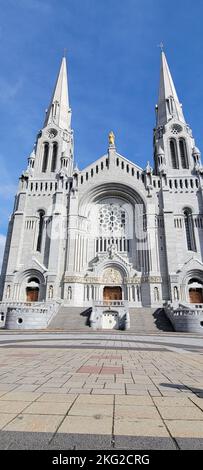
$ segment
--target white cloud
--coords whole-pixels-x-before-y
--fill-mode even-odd
[[[2,261],[3,261],[4,249],[6,240],[6,236],[2,234],[0,234],[0,269],[1,271]]]
[[[18,5],[25,9],[26,8],[32,10],[36,10],[36,11],[48,13],[52,11],[52,7],[50,4],[50,3],[40,0],[18,0]],[[16,3],[16,0],[15,1]]]
[[[22,88],[23,84],[23,80],[24,79],[20,78],[14,83],[10,83],[6,80],[2,78],[0,80],[0,91],[1,89],[0,96],[0,100],[2,103],[6,103],[8,101],[12,100],[18,93]]]

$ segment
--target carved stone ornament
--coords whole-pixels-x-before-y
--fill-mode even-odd
[[[103,282],[106,283],[120,284],[124,281],[123,280],[122,276],[119,270],[109,267],[111,268],[106,268],[103,274]]]

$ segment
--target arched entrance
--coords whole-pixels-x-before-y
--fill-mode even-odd
[[[117,266],[109,266],[104,270],[102,278],[104,287],[103,288],[103,300],[107,301],[122,300],[122,290],[123,280],[123,276],[120,270]]]
[[[189,294],[189,302],[192,303],[197,303],[195,304],[203,303],[203,284],[199,279],[193,278],[188,282]]]
[[[29,302],[37,302],[39,299],[39,280],[36,278],[30,278],[28,281],[26,289],[26,301]]]
[[[103,300],[109,301],[114,300],[122,300],[122,288],[119,286],[105,286],[103,292]]]

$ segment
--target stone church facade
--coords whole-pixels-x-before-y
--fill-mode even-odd
[[[185,120],[165,56],[162,51],[161,60],[160,85],[154,132],[154,160],[153,169],[148,162],[144,169],[119,154],[116,148],[116,139],[112,131],[108,135],[107,152],[81,171],[74,164],[74,138],[71,126],[71,111],[69,103],[66,59],[63,58],[51,101],[43,127],[37,136],[36,144],[28,159],[28,166],[20,178],[13,211],[10,219],[1,277],[1,288],[2,302],[23,303],[29,302],[36,303],[60,300],[64,305],[88,308],[98,301],[127,301],[129,307],[161,307],[167,302],[189,304],[203,304],[203,170],[200,152],[196,145],[191,129]]]

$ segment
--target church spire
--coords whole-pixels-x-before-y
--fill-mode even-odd
[[[157,111],[157,127],[164,125],[170,120],[174,118],[181,122],[185,123],[184,114],[183,116],[182,106],[178,98],[174,84],[168,65],[165,54],[162,49],[161,56],[161,65],[160,78],[159,97]]]
[[[63,129],[70,129],[71,122],[71,110],[69,105],[68,86],[67,74],[66,59],[67,58],[63,57],[60,68],[56,83],[49,107],[45,118],[44,127],[52,123],[56,124],[59,127]]]

